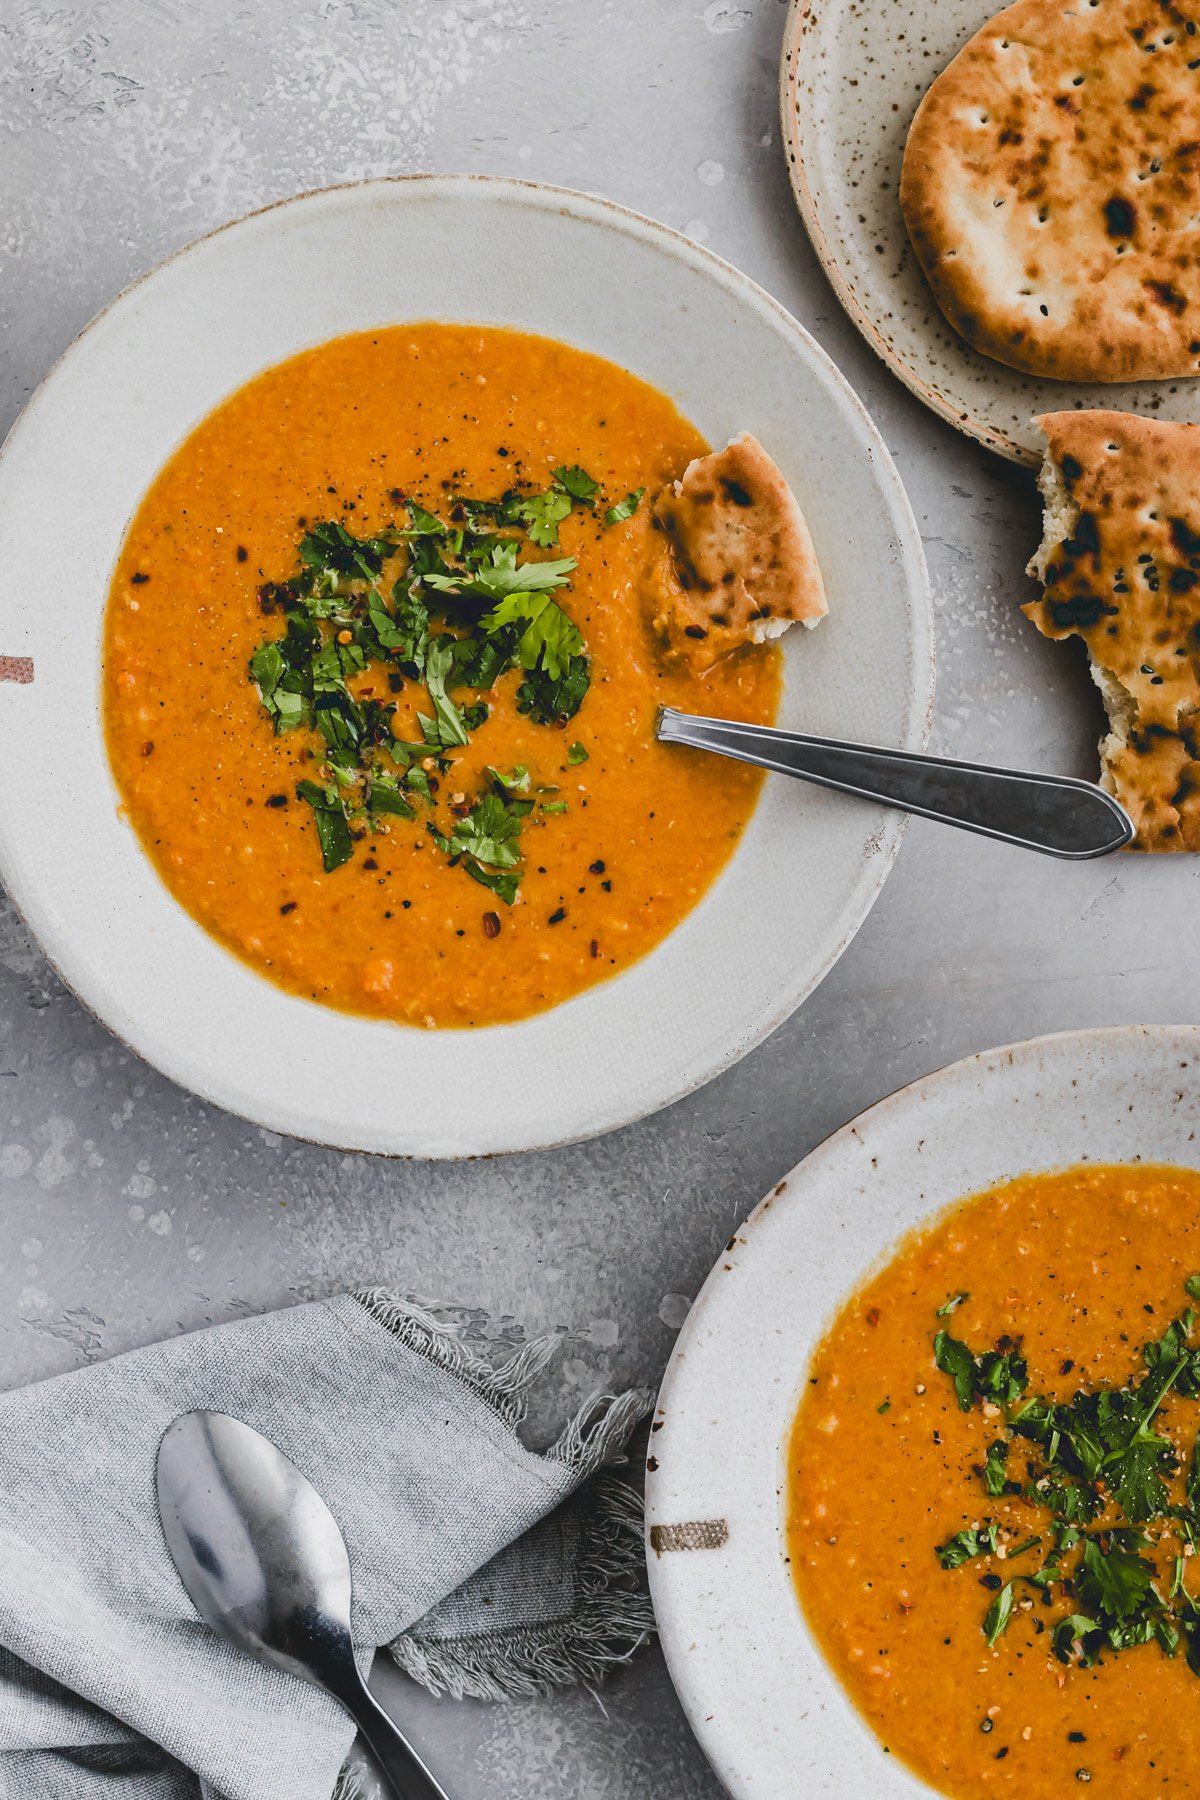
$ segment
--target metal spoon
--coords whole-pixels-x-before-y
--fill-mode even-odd
[[[447,1800],[443,1790],[371,1694],[356,1667],[351,1631],[351,1573],[346,1547],[336,1521],[317,1491],[273,1443],[242,1421],[217,1412],[195,1410],[175,1419],[162,1438],[157,1459],[158,1508],[167,1546],[192,1603],[207,1625],[262,1662],[298,1675],[330,1694],[350,1713],[399,1800]]]
[[[777,730],[763,726],[687,714],[665,706],[659,712],[656,731],[659,741],[702,749],[1053,856],[1077,861],[1102,856],[1129,844],[1134,836],[1134,825],[1120,803],[1096,785],[1079,779],[1002,769]]]

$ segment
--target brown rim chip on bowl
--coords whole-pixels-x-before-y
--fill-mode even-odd
[[[1128,809],[1136,828],[1135,848],[1151,851],[1200,851],[1200,754],[1197,737],[1200,702],[1200,425],[1159,422],[1113,410],[1045,414],[1038,422],[1048,441],[1040,482],[1045,504],[1044,540],[1028,567],[1044,584],[1043,597],[1023,608],[1042,633],[1050,638],[1082,637],[1108,714],[1109,731],[1100,743],[1102,784]]]
[[[1017,0],[984,26],[932,83],[915,115],[905,151],[899,196],[909,235],[941,310],[969,344],[1015,369],[1041,377],[1094,382],[1128,381],[1200,373],[1200,38],[1197,21],[1167,0]]]
[[[806,521],[781,471],[759,442],[745,431],[721,450],[690,461],[681,478],[662,491],[654,507],[654,522],[667,538],[668,554],[655,562],[648,579],[653,629],[667,646],[667,655],[701,673],[742,644],[766,642],[797,622],[814,627],[828,611],[823,582]]]

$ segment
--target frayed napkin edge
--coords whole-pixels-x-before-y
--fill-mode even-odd
[[[595,1686],[646,1643],[655,1625],[645,1582],[643,1504],[640,1492],[604,1467],[620,1460],[634,1430],[653,1408],[653,1393],[640,1388],[618,1396],[592,1395],[544,1455],[567,1466],[581,1487],[576,1502],[581,1508],[577,1607],[569,1617],[507,1632],[503,1638],[457,1638],[446,1645],[419,1636],[419,1626],[392,1641],[386,1649],[403,1671],[435,1696],[492,1700],[541,1697],[568,1685]],[[529,1388],[554,1355],[561,1339],[553,1335],[533,1339],[502,1364],[492,1365],[469,1349],[455,1329],[385,1289],[356,1290],[353,1300],[403,1344],[461,1380],[515,1430],[525,1418]],[[361,1784],[337,1789],[333,1800],[358,1800]],[[357,1779],[352,1766],[343,1772],[343,1782]]]

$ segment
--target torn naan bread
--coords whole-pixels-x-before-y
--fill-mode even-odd
[[[1136,827],[1135,848],[1150,851],[1200,851],[1200,425],[1160,422],[1112,410],[1052,413],[1037,420],[1048,441],[1040,483],[1045,503],[1044,540],[1028,569],[1044,583],[1043,597],[1023,608],[1039,629],[1050,638],[1082,637],[1109,717],[1109,731],[1100,743],[1102,784],[1124,804]]]
[[[823,582],[806,521],[781,471],[753,435],[742,433],[721,450],[691,461],[681,478],[658,495],[653,520],[667,539],[667,550],[650,571],[651,624],[671,656],[702,672],[745,643],[764,643],[798,621],[812,627],[828,612]]]

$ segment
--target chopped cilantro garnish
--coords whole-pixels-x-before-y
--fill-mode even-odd
[[[1003,1427],[975,1469],[989,1495],[1013,1494],[1049,1513],[1053,1548],[1042,1568],[1012,1577],[998,1588],[982,1622],[983,1635],[993,1647],[1013,1617],[1017,1584],[1023,1582],[1047,1598],[1061,1590],[1073,1609],[1053,1625],[1050,1643],[1058,1659],[1091,1667],[1103,1652],[1116,1653],[1154,1642],[1170,1657],[1186,1642],[1188,1667],[1200,1676],[1200,1605],[1187,1591],[1183,1578],[1185,1559],[1200,1540],[1200,1438],[1194,1439],[1179,1498],[1180,1457],[1173,1437],[1153,1425],[1168,1398],[1200,1399],[1200,1347],[1190,1341],[1197,1314],[1187,1310],[1143,1348],[1144,1375],[1121,1386],[1079,1390],[1068,1402],[1026,1394],[1027,1368],[1018,1348],[1006,1340],[978,1355],[942,1330],[934,1338],[935,1362],[954,1384],[957,1403],[965,1413],[981,1403]],[[1040,1535],[1004,1551],[995,1525],[959,1532],[935,1551],[943,1568],[951,1570],[976,1557],[1016,1558],[1040,1544]],[[1181,1549],[1166,1566],[1174,1576],[1164,1597],[1155,1560],[1143,1552],[1161,1550],[1175,1536]],[[1025,1483],[1009,1478],[1015,1441],[1021,1441]],[[1191,1298],[1200,1299],[1199,1274],[1184,1283]]]
[[[577,766],[589,760],[589,754],[585,746],[581,742],[575,741],[569,747],[567,759],[569,765]]]
[[[945,1303],[936,1309],[936,1317],[948,1317],[971,1296],[963,1290],[948,1298]]]
[[[582,635],[560,602],[575,559],[524,557],[523,544],[550,549],[574,503],[590,506],[599,487],[582,468],[559,467],[544,494],[511,490],[496,502],[455,498],[448,523],[410,499],[404,502],[406,522],[372,536],[356,538],[341,520],[318,521],[298,540],[298,566],[288,580],[259,589],[263,612],[283,614],[283,634],[262,644],[250,658],[249,673],[276,734],[307,727],[320,738],[318,780],[300,782],[296,793],[311,806],[325,870],[332,871],[351,858],[354,837],[381,819],[414,820],[414,795],[436,812],[439,788],[420,765],[432,756],[442,777],[491,713],[487,697],[503,676],[515,671],[517,708],[540,724],[561,724],[578,710],[589,688],[590,670]],[[443,831],[429,823],[440,849],[511,905],[520,879],[517,835],[534,802],[515,798],[530,787],[529,772],[520,767],[507,776],[492,770],[495,788]],[[414,709],[421,742],[394,737],[395,695],[412,683],[424,688],[429,710]],[[567,753],[571,762],[587,756],[578,744]],[[565,801],[543,811],[566,811]]]

